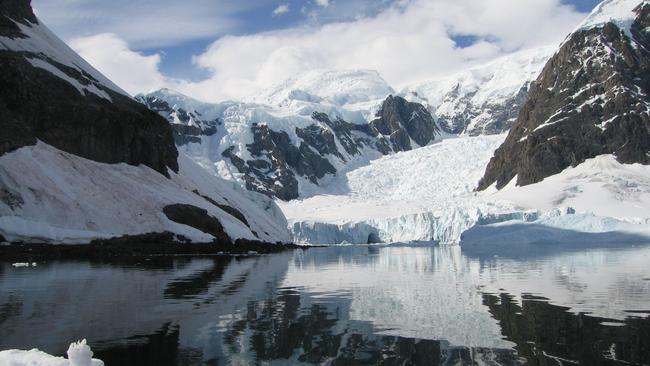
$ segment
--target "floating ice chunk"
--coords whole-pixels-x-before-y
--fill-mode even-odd
[[[0,351],[0,365],[19,366],[104,366],[104,362],[100,360],[92,358],[93,354],[85,339],[81,341],[72,343],[67,351],[68,359],[61,357],[56,357],[37,349],[32,349],[28,351],[14,349],[10,350]]]
[[[71,343],[68,349],[67,353],[70,364],[70,366],[96,366],[103,365],[103,361],[92,359],[93,353],[91,349],[87,344],[86,338],[81,341]]]

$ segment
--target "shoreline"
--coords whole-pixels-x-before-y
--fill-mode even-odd
[[[95,260],[152,257],[207,256],[229,256],[246,255],[269,254],[298,249],[307,249],[311,247],[285,243],[271,243],[241,239],[230,242],[191,243],[178,241],[172,233],[154,233],[133,236],[125,236],[108,239],[95,240],[85,244],[62,244],[28,243],[23,242],[0,245],[0,261],[35,262],[46,260],[70,259]]]

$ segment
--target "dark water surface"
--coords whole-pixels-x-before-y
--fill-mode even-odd
[[[134,263],[40,262],[37,267],[15,268],[9,263],[0,263],[0,348],[38,349],[62,356],[71,341],[87,337],[96,357],[104,360],[107,366],[118,365],[330,364],[441,365],[649,365],[650,357],[650,246],[572,250],[557,248],[557,253],[514,258],[473,256],[457,247],[417,246],[352,246],[314,249],[247,258],[186,258],[143,260]]]

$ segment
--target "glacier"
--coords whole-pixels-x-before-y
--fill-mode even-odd
[[[493,151],[501,142],[505,135],[462,137],[450,138],[426,147],[380,158],[368,165],[347,171],[322,188],[322,193],[294,201],[278,203],[287,217],[295,241],[304,244],[323,244],[432,241],[450,244],[476,242],[477,235],[463,236],[468,230],[479,227],[488,228],[500,227],[499,236],[485,237],[481,240],[491,242],[505,238],[502,234],[510,229],[518,230],[519,236],[510,236],[511,241],[527,241],[527,232],[517,225],[532,224],[526,228],[534,229],[538,225],[559,230],[572,230],[579,233],[602,233],[623,232],[650,239],[650,167],[638,164],[628,165],[618,163],[612,155],[602,155],[534,185],[518,187],[512,184],[500,191],[492,188],[484,192],[476,192],[475,187]]]

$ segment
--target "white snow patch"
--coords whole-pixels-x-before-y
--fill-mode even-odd
[[[85,95],[85,90],[92,93],[102,98],[112,101],[110,97],[106,92],[99,89],[93,84],[83,85],[78,81],[70,77],[62,71],[55,66],[44,60],[36,58],[27,58],[28,62],[29,62],[35,67],[43,69],[47,71],[69,83],[77,89],[81,95]]]

